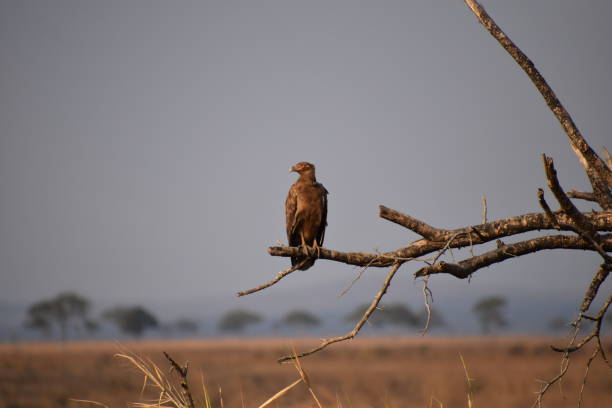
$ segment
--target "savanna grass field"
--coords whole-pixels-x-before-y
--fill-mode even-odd
[[[117,354],[135,354],[154,363],[169,380],[178,379],[161,353],[168,352],[180,365],[189,362],[189,382],[198,407],[205,407],[203,392],[205,386],[212,407],[258,407],[275,394],[301,377],[294,364],[277,364],[276,359],[284,354],[314,346],[319,340],[273,339],[221,339],[209,340],[149,341],[122,343],[105,342],[25,343],[0,345],[0,406],[4,408],[120,407],[139,402],[155,402],[159,396],[135,366]],[[301,366],[321,407],[528,407],[532,405],[541,380],[553,378],[560,370],[560,355],[550,350],[550,344],[563,344],[562,339],[519,337],[446,338],[438,337],[399,337],[395,338],[361,338],[335,345],[301,360]],[[569,371],[561,383],[553,386],[545,397],[545,407],[576,407],[590,350],[577,351],[572,357]],[[583,407],[612,407],[612,375],[602,358],[592,362],[583,395]],[[310,407],[318,405],[303,382],[278,397],[269,407]],[[610,339],[603,339],[607,354],[612,354]],[[94,401],[102,405],[75,400]]]

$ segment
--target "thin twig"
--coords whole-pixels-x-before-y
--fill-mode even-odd
[[[420,333],[423,337],[427,333],[429,326],[431,318],[431,303],[430,299],[433,300],[433,296],[431,291],[428,285],[430,276],[429,275],[424,277],[423,282],[423,286],[422,291],[426,313],[426,321],[424,327],[420,331]]]
[[[408,215],[381,205],[379,207],[379,216],[384,219],[388,220],[411,230],[427,239],[435,241],[436,240],[447,232],[446,230],[440,230],[429,225]]]
[[[540,188],[538,190],[538,200],[540,205],[543,209],[550,221],[557,230],[561,230],[561,228],[554,213],[551,210],[549,206],[544,197],[544,190]]]
[[[596,346],[594,351],[587,361],[585,369],[585,374],[584,374],[582,383],[579,391],[578,404],[578,408],[582,407],[582,399],[588,376],[591,364],[601,350],[599,342]]]
[[[276,277],[270,281],[254,288],[247,290],[239,292],[236,295],[239,297],[250,294],[255,292],[260,291],[273,285],[289,274],[297,270],[305,264],[310,258],[306,258],[294,266],[278,273]]]
[[[600,287],[607,278],[609,274],[612,269],[612,265],[608,264],[602,264],[596,273],[591,282],[586,292],[582,303],[580,309],[583,313],[587,311],[598,292]]]
[[[482,224],[486,224],[487,222],[487,202],[485,197],[483,196],[481,197],[482,205]]]
[[[365,323],[376,309],[382,298],[388,289],[395,274],[401,265],[401,263],[397,263],[391,267],[391,268],[385,279],[379,292],[377,293],[372,302],[361,318],[355,326],[352,331],[342,336],[332,338],[324,339],[320,345],[308,351],[295,355],[288,355],[281,358],[277,361],[280,363],[302,357],[307,356],[323,349],[329,345],[334,343],[343,341],[354,338],[361,329]]]
[[[574,190],[572,189],[567,192],[568,197],[573,198],[580,199],[588,201],[597,202],[597,200],[594,194],[593,193],[585,192]]]

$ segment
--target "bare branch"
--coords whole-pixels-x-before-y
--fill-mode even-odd
[[[284,277],[289,274],[299,269],[305,263],[310,259],[307,258],[302,261],[294,266],[278,273],[276,277],[270,281],[254,288],[247,290],[239,292],[238,291],[236,295],[239,297],[253,293],[264,289],[271,286],[279,281]]]
[[[343,252],[322,248],[317,249],[318,258],[331,260],[352,265],[376,267],[388,267],[399,261],[403,261],[419,257],[441,249],[451,237],[456,236],[449,247],[460,248],[492,241],[504,237],[537,230],[555,229],[554,225],[544,213],[531,213],[478,225],[452,230],[439,230],[445,231],[444,240],[432,241],[425,239],[418,240],[407,246],[391,252],[376,254],[360,252]],[[589,213],[583,215],[595,229],[603,232],[612,231],[612,212],[604,212],[602,213]],[[311,255],[306,248],[279,246],[269,248],[268,253],[273,256],[292,257],[307,256]],[[556,215],[558,221],[562,225],[561,229],[567,231],[574,231],[570,226],[573,221],[566,215],[560,213]]]
[[[595,195],[592,193],[585,192],[574,190],[572,189],[567,192],[567,196],[571,198],[581,199],[583,200],[595,202],[597,201]]]
[[[380,204],[379,209],[379,216],[385,219],[405,227],[413,231],[427,239],[434,241],[438,240],[440,236],[446,234],[447,230],[442,230],[432,227],[425,223],[410,216],[384,206]]]
[[[607,312],[608,308],[612,302],[612,295],[610,295],[596,316],[592,317],[581,315],[579,319],[586,318],[595,322],[595,326],[591,332],[580,340],[580,342],[575,345],[563,348],[559,348],[554,346],[550,346],[554,351],[571,353],[577,351],[594,338],[600,338],[601,326],[603,322],[603,319]]]
[[[577,233],[586,240],[588,240],[604,259],[606,263],[612,263],[612,258],[606,254],[600,243],[600,238],[595,229],[589,223],[585,217],[574,205],[565,193],[558,180],[552,159],[543,154],[542,157],[549,187],[555,196],[565,214],[567,214],[573,221]]]
[[[318,249],[318,258],[323,259],[331,260],[352,265],[376,267],[386,267],[391,265],[398,260],[391,254],[375,254],[360,252],[343,252],[327,249],[322,247]],[[306,248],[281,246],[279,247],[272,247],[268,248],[268,253],[273,256],[290,257],[303,256],[308,254]]]
[[[540,205],[543,209],[549,220],[557,230],[561,230],[561,228],[558,222],[556,217],[551,210],[544,197],[544,192],[541,188],[539,189],[538,190],[538,200]]]
[[[612,195],[609,190],[612,185],[612,173],[600,157],[592,149],[581,134],[570,115],[560,102],[554,92],[532,62],[513,42],[501,29],[476,0],[464,0],[485,28],[514,59],[525,72],[542,95],[551,110],[568,136],[571,146],[585,170],[591,183],[598,202],[603,209],[612,209]]]
[[[583,377],[583,381],[581,385],[581,387],[579,391],[578,408],[582,407],[582,399],[588,376],[591,364],[596,357],[602,350],[599,342],[596,346],[594,351],[587,361],[586,366],[585,373]]]
[[[549,188],[553,192],[563,211],[574,221],[578,228],[586,232],[586,231],[590,230],[590,227],[582,214],[574,205],[565,193],[558,180],[556,171],[554,164],[553,159],[543,154],[541,155],[544,166]]]
[[[486,224],[487,222],[487,202],[485,197],[483,196],[481,197],[482,207],[482,220],[481,224]]]
[[[377,293],[372,302],[352,331],[342,336],[326,339],[318,346],[308,351],[298,354],[288,355],[281,358],[277,361],[280,363],[309,355],[321,350],[331,344],[354,338],[378,306],[382,298],[388,289],[392,280],[402,263],[397,263],[392,266],[387,275],[379,292]]]
[[[580,312],[586,312],[589,308],[594,298],[598,292],[601,285],[607,278],[609,274],[612,269],[612,265],[608,264],[602,264],[592,280],[589,287],[586,292],[584,299],[580,308]]]
[[[415,277],[427,276],[432,274],[443,273],[450,274],[458,278],[462,279],[466,278],[479,269],[501,262],[507,259],[524,255],[547,249],[579,249],[586,250],[591,249],[591,244],[580,237],[561,235],[552,235],[532,239],[498,247],[494,250],[467,259],[456,264],[443,262],[420,269],[415,273]],[[612,234],[607,234],[603,242],[606,249],[612,250]]]

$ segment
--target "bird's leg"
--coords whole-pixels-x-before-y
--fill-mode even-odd
[[[300,233],[301,243],[300,247],[305,249],[308,256],[310,256],[308,249],[309,248],[305,241],[304,236],[302,233]]]
[[[317,254],[317,258],[320,258],[320,248],[321,248],[316,238],[313,243],[313,248],[315,249]]]

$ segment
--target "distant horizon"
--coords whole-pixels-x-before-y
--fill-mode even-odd
[[[180,318],[186,318],[198,323],[199,327],[197,331],[191,334],[174,331],[162,332],[159,327],[146,332],[142,339],[165,338],[217,338],[226,336],[247,337],[260,337],[272,333],[279,335],[299,335],[299,337],[318,336],[335,336],[350,331],[355,324],[345,320],[346,316],[356,308],[359,304],[345,310],[337,309],[325,312],[303,309],[321,319],[321,324],[310,328],[292,328],[278,325],[285,312],[271,313],[250,309],[263,317],[262,322],[246,328],[242,333],[224,332],[217,327],[219,322],[225,312],[206,316],[199,316],[188,306],[168,311],[163,304],[140,304],[158,318],[160,324],[168,324]],[[567,334],[569,329],[554,329],[550,326],[553,320],[562,319],[569,323],[578,311],[571,300],[542,303],[528,314],[521,307],[521,303],[509,301],[504,313],[509,323],[508,327],[495,329],[492,335],[527,335],[531,336],[550,335],[562,336]],[[33,329],[24,328],[23,324],[26,316],[27,304],[8,306],[0,302],[0,342],[16,341],[10,338],[18,337],[20,341],[60,341],[58,332],[48,337]],[[483,335],[476,317],[470,308],[460,309],[452,307],[452,299],[448,299],[443,306],[433,304],[433,309],[445,319],[447,327],[431,328],[429,333],[439,336]],[[385,325],[379,328],[367,324],[362,331],[365,336],[390,335],[399,334],[408,336],[419,335],[420,326]],[[102,321],[103,325],[99,332],[88,334],[81,331],[80,336],[85,340],[131,339],[132,337],[121,332],[110,323]],[[91,317],[96,321],[102,311],[112,306],[121,305],[133,305],[133,303],[98,305],[93,301]],[[415,313],[421,308],[408,305]],[[530,302],[527,307],[534,308],[534,303]],[[165,310],[166,315],[158,313]]]

